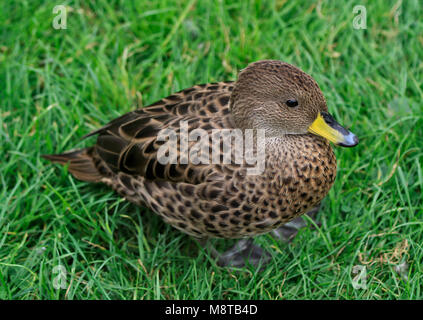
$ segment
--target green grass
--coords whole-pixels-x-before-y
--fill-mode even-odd
[[[423,299],[423,200],[423,150],[423,26],[421,1],[360,1],[367,7],[367,30],[352,29],[354,1],[262,1],[140,1],[62,1],[69,6],[66,31],[52,28],[54,1],[2,1],[0,13],[0,180],[0,299],[372,299]],[[354,149],[336,148],[339,169],[337,179],[318,217],[322,224],[317,230],[303,229],[289,247],[277,242],[269,236],[260,236],[257,241],[272,250],[272,262],[260,273],[251,268],[234,271],[217,267],[192,239],[167,225],[149,211],[127,203],[106,187],[77,181],[63,169],[40,158],[41,154],[59,152],[93,143],[94,139],[80,140],[83,135],[133,108],[151,103],[173,92],[198,83],[235,79],[238,70],[259,59],[280,59],[296,65],[316,78],[335,117],[360,137],[360,144]],[[352,268],[356,265],[367,265],[367,289],[353,289]],[[54,289],[58,265],[66,271],[66,289]],[[407,279],[395,271],[396,265],[405,261],[409,264]],[[394,15],[400,5],[401,15]]]

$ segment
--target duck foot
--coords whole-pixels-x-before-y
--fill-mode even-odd
[[[199,241],[202,246],[207,249],[211,256],[217,261],[217,265],[223,267],[234,267],[241,268],[247,266],[259,267],[261,268],[269,262],[271,257],[270,253],[254,243],[252,238],[240,239],[235,245],[224,253],[220,253],[212,246],[208,240],[204,239]],[[302,217],[299,217],[272,231],[271,234],[278,239],[285,242],[291,242],[295,237],[299,230],[307,226],[306,220]],[[318,226],[320,224],[316,221],[315,217],[320,208],[320,204],[306,213]]]
[[[250,266],[257,267],[266,265],[270,259],[271,255],[259,246],[254,243],[252,238],[239,240],[235,245],[224,253],[220,253],[212,246],[207,242],[206,246],[212,257],[216,259],[219,266],[224,267],[235,267],[239,268],[241,267]]]
[[[291,242],[295,237],[300,229],[307,226],[306,220],[302,217],[298,217],[276,229],[270,232],[272,235],[278,239],[284,242]],[[315,207],[305,214],[308,216],[318,225],[321,225],[316,221],[315,217],[319,210],[321,206],[320,204]]]

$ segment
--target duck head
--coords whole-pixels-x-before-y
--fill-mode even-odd
[[[235,124],[242,129],[266,129],[266,137],[276,137],[288,134],[304,134],[311,133],[323,137],[339,146],[352,147],[358,144],[358,138],[351,132],[343,127],[328,113],[326,101],[316,81],[310,76],[298,68],[287,63],[275,60],[263,60],[251,64],[240,72],[230,99],[230,106]]]

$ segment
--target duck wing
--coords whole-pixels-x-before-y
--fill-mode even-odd
[[[92,153],[97,167],[99,172],[116,174],[120,172],[131,175],[138,175],[150,180],[164,180],[175,182],[200,183],[207,176],[213,173],[213,167],[201,164],[197,165],[177,163],[162,164],[159,160],[159,148],[167,142],[157,138],[162,129],[170,129],[177,134],[177,144],[179,148],[181,141],[179,134],[181,130],[180,121],[185,121],[189,131],[200,128],[210,132],[214,129],[233,128],[232,119],[229,110],[229,99],[233,86],[233,82],[221,82],[204,85],[199,85],[183,90],[161,100],[147,107],[130,112],[112,121],[103,127],[87,135],[87,137],[97,134],[97,142]],[[189,142],[190,146],[195,142]]]

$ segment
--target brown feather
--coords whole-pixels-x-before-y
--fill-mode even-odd
[[[87,148],[65,153],[61,154],[42,155],[42,157],[53,162],[65,165],[69,164],[68,171],[74,175],[78,179],[88,182],[101,182],[102,176],[99,172],[95,166],[92,156],[93,147],[89,147],[91,148]]]

